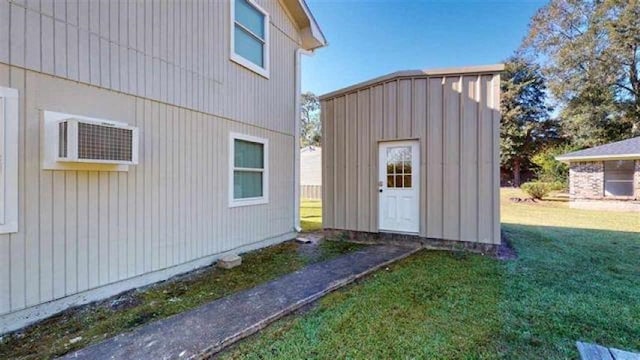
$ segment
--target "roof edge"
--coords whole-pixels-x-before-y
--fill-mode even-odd
[[[318,96],[320,100],[325,100],[331,98],[336,97],[345,93],[351,92],[359,88],[372,86],[372,85],[403,77],[428,76],[466,75],[471,74],[475,74],[498,73],[504,71],[504,64],[494,64],[490,65],[466,66],[460,67],[440,68],[421,70],[407,70],[395,72],[368,80]]]
[[[306,0],[280,0],[282,4],[288,11],[299,29],[302,42],[302,48],[306,50],[311,51],[323,47],[327,45],[327,41],[320,27],[305,1]]]
[[[562,162],[588,161],[596,161],[619,160],[633,160],[640,159],[640,153],[636,154],[631,154],[609,155],[595,155],[573,156],[566,156],[562,155],[560,156],[556,156],[555,159]]]

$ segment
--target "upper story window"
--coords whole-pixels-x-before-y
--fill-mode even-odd
[[[231,9],[231,59],[241,65],[267,78],[269,77],[269,14],[255,3],[253,0],[232,0]]]

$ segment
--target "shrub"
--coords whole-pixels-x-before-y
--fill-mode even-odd
[[[553,191],[568,191],[568,186],[567,182],[557,181],[549,183],[550,190]]]
[[[528,182],[521,185],[521,189],[534,199],[541,199],[546,196],[550,193],[552,189],[550,184],[545,182]]]

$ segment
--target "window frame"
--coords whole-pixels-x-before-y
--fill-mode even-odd
[[[606,198],[621,198],[619,199],[628,198],[633,198],[635,194],[635,160],[619,159],[621,160],[607,160],[603,161],[602,167],[603,171],[603,196]],[[631,162],[631,168],[630,170],[631,174],[631,180],[607,180],[607,163],[611,162]],[[607,195],[607,184],[612,183],[631,183],[631,195]]]
[[[2,102],[0,109],[0,210],[0,234],[18,233],[18,218],[19,214],[18,207],[18,153],[19,149],[18,145],[19,119],[19,98],[18,90],[10,88],[0,87],[0,102]]]
[[[253,0],[245,0],[259,12],[263,14],[264,18],[264,32],[263,55],[263,61],[264,67],[261,67],[239,54],[235,50],[235,27],[237,23],[235,17],[235,4],[236,0],[230,0],[230,59],[234,62],[268,79],[270,76],[269,48],[270,40],[269,32],[270,24],[270,16],[268,12],[261,7]],[[259,39],[260,38],[243,25],[238,23],[243,29]]]
[[[267,204],[269,201],[269,161],[269,143],[268,139],[253,136],[239,133],[230,132],[229,151],[229,208],[244,206]],[[262,171],[254,169],[240,168],[235,168],[235,141],[238,140],[261,144],[263,145],[263,167]],[[236,199],[234,195],[234,186],[235,172],[238,171],[251,171],[262,172],[262,188],[263,192],[261,197],[246,198]]]

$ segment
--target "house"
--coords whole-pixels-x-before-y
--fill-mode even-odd
[[[301,55],[327,44],[304,0],[104,1],[0,1],[0,224],[0,333],[10,331],[74,305],[90,302],[208,265],[221,256],[241,252],[294,238],[298,228],[298,129]]]
[[[472,248],[491,248],[501,243],[499,215],[499,167],[500,74],[504,65],[492,65],[446,69],[397,72],[355,85],[321,96],[321,119],[323,126],[323,223],[325,228],[350,232],[355,236],[374,236],[399,234],[400,238],[435,239]]]
[[[577,208],[596,208],[612,210],[633,210],[640,211],[640,182],[640,137],[633,138],[569,153],[556,157],[557,160],[568,163],[570,168],[570,206]]]
[[[306,199],[314,199],[321,200],[322,169],[322,148],[315,146],[308,146],[300,149],[300,174],[301,194],[301,198]]]

